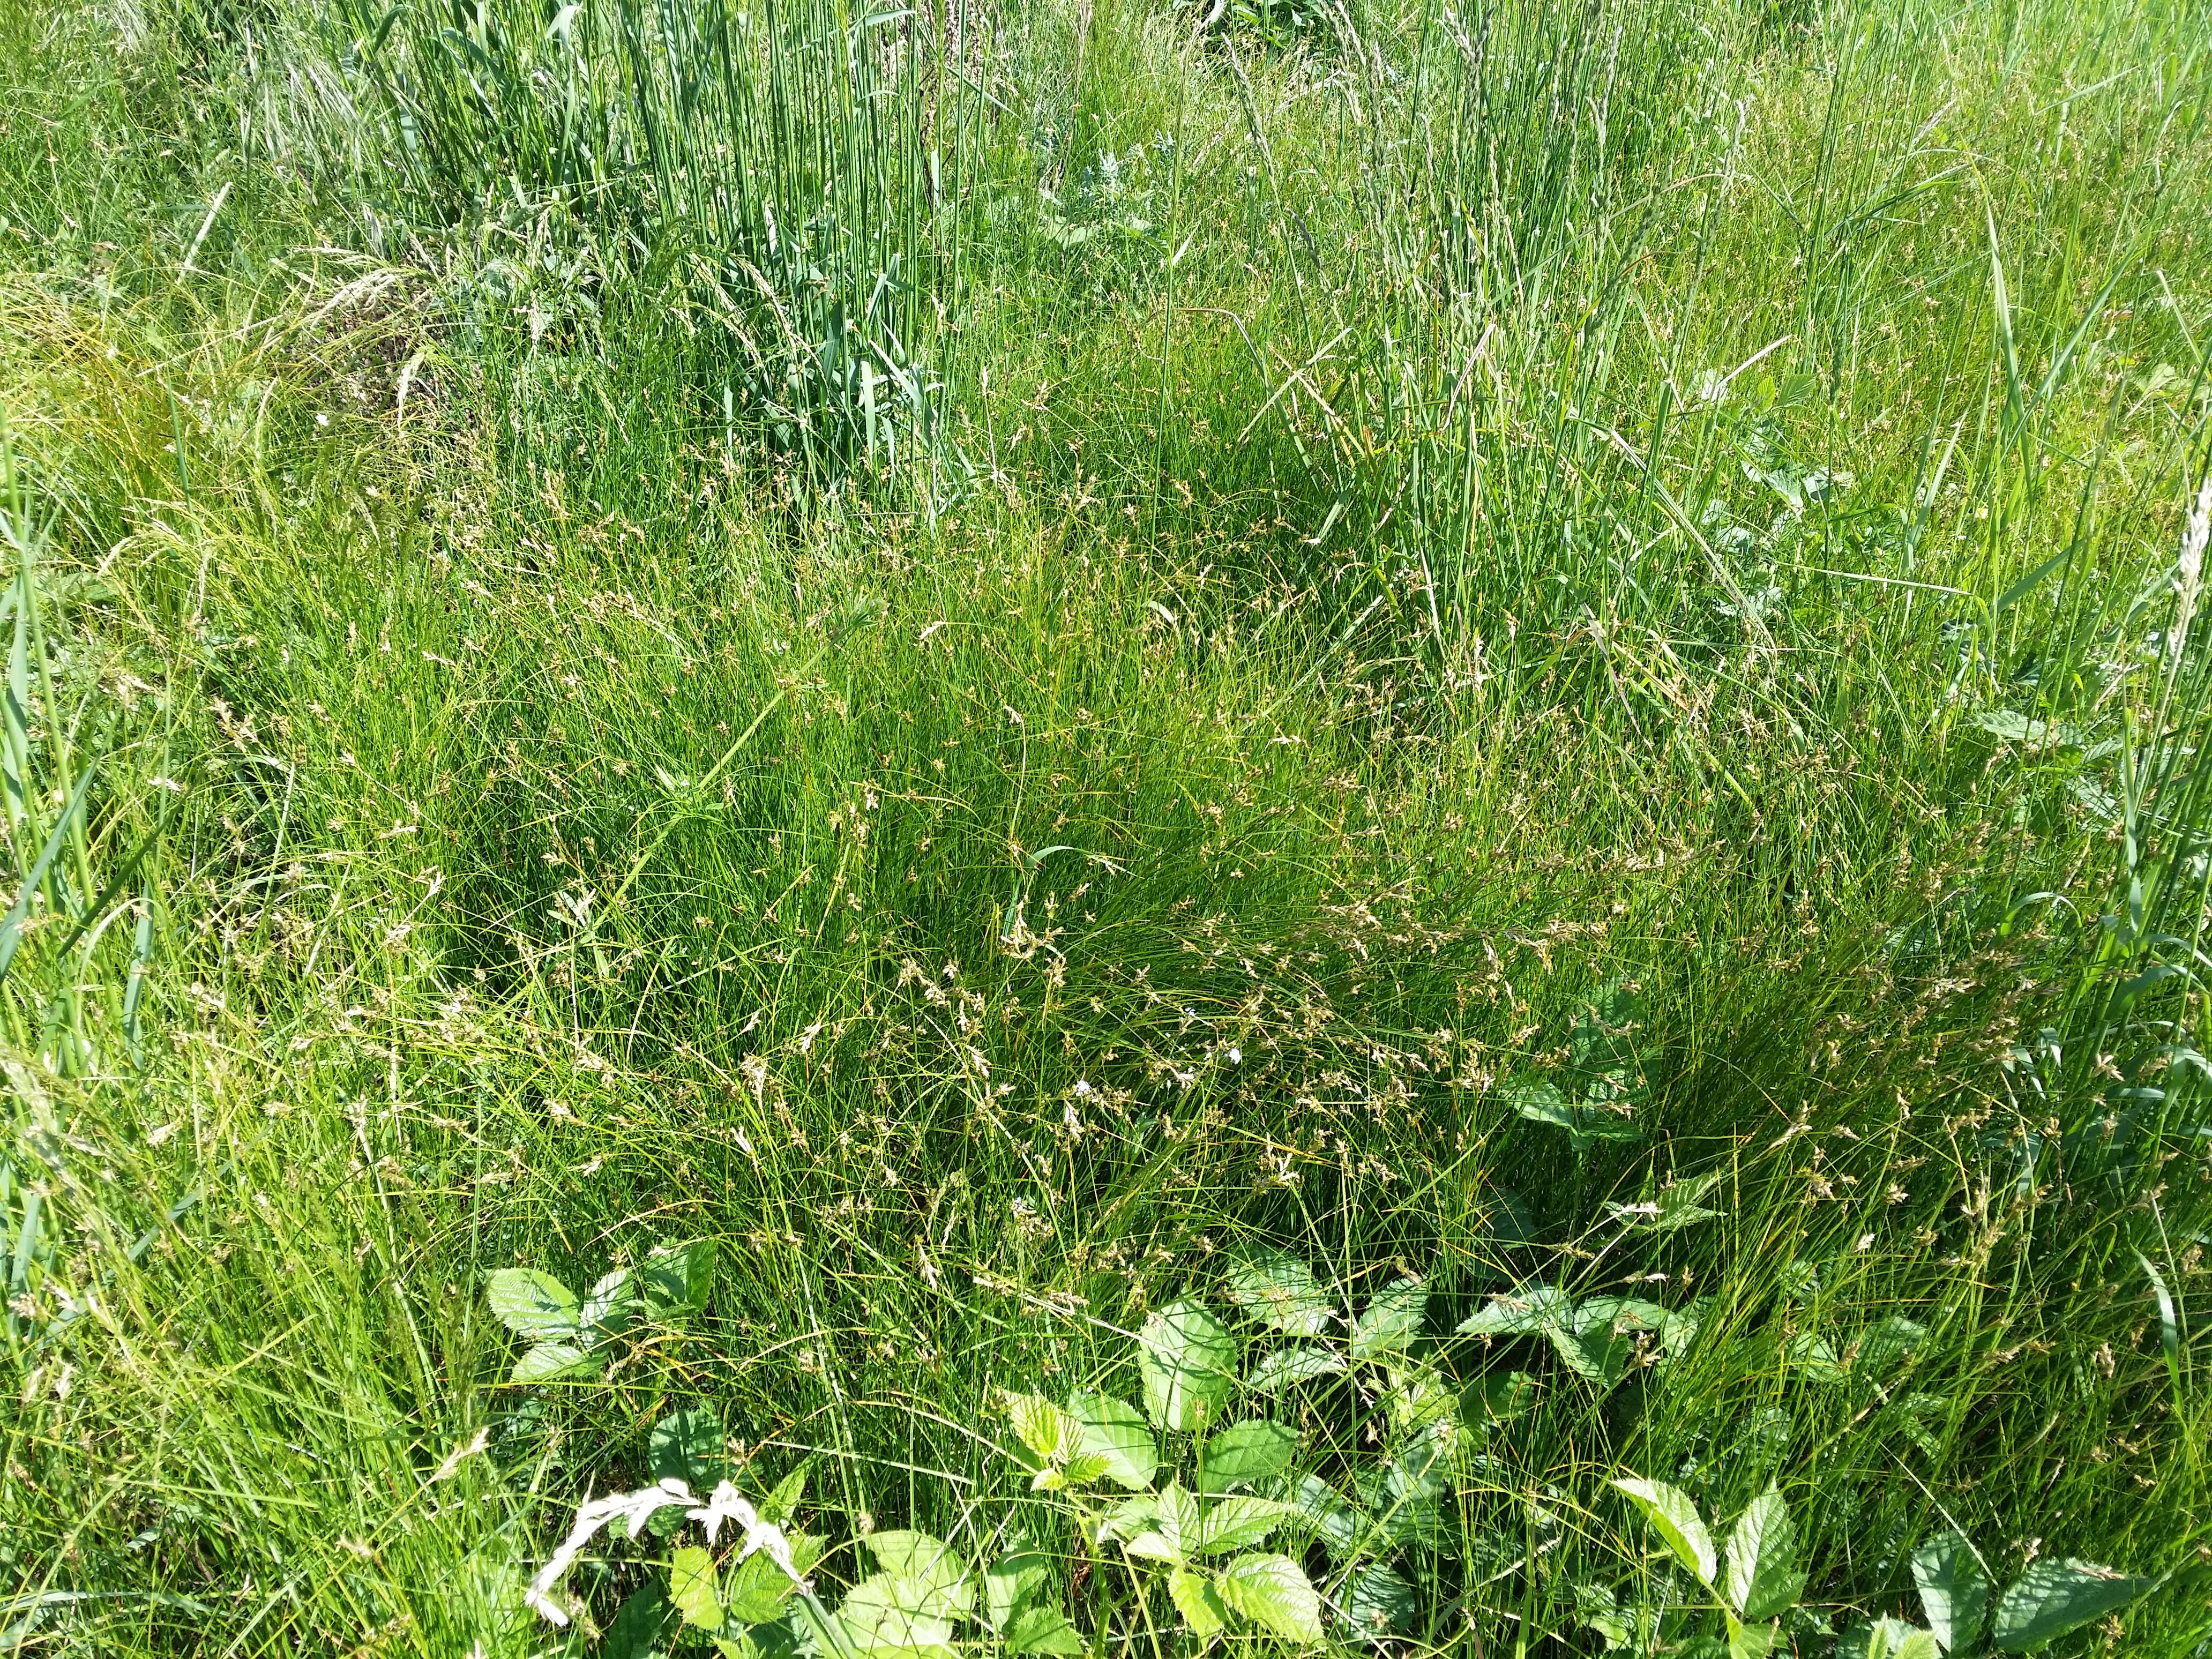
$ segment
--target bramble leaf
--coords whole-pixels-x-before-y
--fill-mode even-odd
[[[490,1276],[486,1292],[492,1312],[515,1334],[535,1340],[577,1337],[580,1333],[580,1304],[574,1294],[551,1275],[538,1269],[518,1267],[500,1270]]]
[[[1935,1641],[1946,1651],[1970,1651],[1978,1641],[1988,1612],[1989,1583],[1981,1564],[1963,1534],[1954,1530],[1926,1540],[1913,1553],[1911,1567]]]
[[[1716,1552],[1711,1536],[1693,1502],[1685,1493],[1667,1483],[1641,1479],[1615,1479],[1611,1484],[1635,1504],[1678,1559],[1705,1587],[1714,1588],[1717,1565]]]
[[[1291,1467],[1300,1443],[1297,1431],[1283,1424],[1264,1419],[1253,1419],[1231,1425],[1207,1439],[1200,1453],[1200,1491],[1216,1493],[1283,1474]]]
[[[1428,1294],[1425,1282],[1414,1276],[1396,1280],[1376,1293],[1353,1327],[1349,1350],[1352,1360],[1370,1360],[1405,1353],[1421,1334]]]
[[[1235,1381],[1240,1346],[1235,1336],[1199,1302],[1185,1297],[1152,1314],[1139,1334],[1138,1364],[1146,1407],[1153,1422],[1163,1429],[1188,1432],[1201,1430],[1217,1416]]]
[[[1127,1490],[1141,1491],[1149,1488],[1158,1465],[1158,1447],[1141,1413],[1127,1403],[1113,1396],[1076,1391],[1069,1396],[1068,1414],[1079,1425],[1079,1442],[1083,1455],[1104,1457],[1103,1474]]]
[[[1231,1268],[1223,1284],[1229,1297],[1250,1316],[1273,1329],[1295,1337],[1313,1337],[1326,1334],[1333,1322],[1330,1301],[1306,1264],[1297,1257],[1280,1249],[1265,1249],[1248,1251]]]
[[[1219,1598],[1232,1610],[1285,1639],[1304,1644],[1317,1644],[1323,1639],[1320,1598],[1299,1565],[1285,1555],[1249,1554],[1235,1558],[1222,1571],[1215,1582]]]
[[[1256,1393],[1274,1394],[1293,1384],[1324,1376],[1342,1374],[1347,1368],[1345,1357],[1331,1349],[1311,1345],[1279,1346],[1261,1357],[1248,1376],[1246,1388]]]
[[[711,1554],[705,1549],[695,1546],[677,1549],[670,1565],[669,1598],[685,1624],[710,1631],[719,1629],[723,1622],[723,1610],[718,1596],[716,1574]]]
[[[2034,1562],[2000,1598],[1992,1623],[1991,1642],[1999,1650],[2011,1653],[2038,1648],[2073,1629],[2124,1607],[2153,1586],[2156,1580],[2130,1576],[2106,1566],[2069,1559]]]
[[[1203,1644],[1220,1632],[1226,1625],[1228,1608],[1211,1583],[1202,1576],[1179,1566],[1171,1572],[1169,1581],[1170,1595],[1194,1636]]]
[[[1796,1604],[1804,1588],[1806,1576],[1796,1570],[1795,1526],[1779,1492],[1771,1485],[1740,1516],[1727,1542],[1727,1600],[1743,1620],[1755,1621],[1774,1619]]]

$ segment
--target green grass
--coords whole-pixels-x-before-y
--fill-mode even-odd
[[[2154,1581],[2053,1652],[2196,1654],[2212,1641],[2207,1469],[2206,673],[2190,514],[2212,462],[2212,13],[2184,5],[1506,3],[1467,15],[1419,0],[1241,13],[1120,0],[874,15],[823,0],[680,7],[34,6],[0,3],[0,529],[5,816],[0,1647],[64,1654],[710,1652],[696,1633],[595,1636],[691,1535],[595,1540],[569,1581],[589,1617],[559,1631],[522,1599],[584,1498],[647,1484],[668,1413],[710,1407],[756,1498],[804,1462],[823,1601],[867,1575],[865,1535],[915,1527],[984,1560],[1026,1537],[1087,1652],[1196,1653],[1164,1585],[1020,1467],[1003,1394],[1138,1393],[1132,1335],[1186,1293],[1227,1320],[1240,1252],[1289,1250],[1345,1316],[1404,1274],[1427,1285],[1405,1363],[1234,1405],[1298,1431],[1297,1468],[1355,1492],[1441,1382],[1458,1436],[1431,1523],[1383,1553],[1414,1592],[1396,1647],[1480,1658],[1692,1646],[1726,1625],[1612,1481],[1668,1480],[1723,1526],[1776,1484],[1808,1581],[1776,1651],[1851,1652],[1867,1620],[1922,1617],[1911,1553],[1955,1527],[1999,1583],[2073,1557]],[[585,1373],[524,1385],[487,1283],[520,1265],[577,1286],[690,1238],[719,1250],[706,1310],[638,1323]],[[1494,1297],[1536,1284],[1697,1312],[1695,1331],[1595,1348],[1479,1322]],[[1276,1541],[1342,1601],[1331,1554],[1294,1525]]]

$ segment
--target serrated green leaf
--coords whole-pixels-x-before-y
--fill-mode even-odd
[[[1676,1557],[1706,1587],[1714,1589],[1717,1567],[1717,1554],[1711,1538],[1693,1502],[1683,1492],[1664,1482],[1639,1479],[1616,1479],[1611,1483],[1638,1508]]]
[[[1808,1381],[1823,1383],[1846,1382],[1849,1374],[1831,1343],[1815,1333],[1806,1332],[1791,1338],[1784,1348],[1784,1360],[1796,1367]]]
[[[1036,1550],[1022,1550],[1010,1553],[988,1569],[983,1577],[982,1620],[992,1630],[1004,1633],[1015,1616],[1050,1578],[1053,1566],[1048,1558]]]
[[[1779,1491],[1771,1486],[1745,1509],[1731,1532],[1727,1547],[1726,1593],[1729,1602],[1745,1620],[1757,1621],[1775,1619],[1796,1603],[1804,1587],[1804,1575],[1796,1571],[1795,1526]]]
[[[1210,1582],[1200,1575],[1179,1567],[1171,1571],[1169,1581],[1170,1595],[1193,1635],[1203,1644],[1220,1632],[1227,1623],[1228,1607]]]
[[[1426,1283],[1415,1276],[1397,1279],[1377,1292],[1355,1323],[1350,1340],[1350,1356],[1355,1361],[1376,1359],[1407,1352],[1421,1334],[1428,1296]]]
[[[1912,1553],[1912,1572],[1934,1639],[1948,1652],[1970,1652],[1978,1643],[1987,1616],[1989,1586],[1984,1569],[1966,1537],[1954,1530],[1927,1539]]]
[[[1006,1635],[1006,1651],[1018,1659],[1030,1656],[1055,1656],[1068,1659],[1085,1651],[1084,1641],[1063,1613],[1053,1607],[1029,1607],[1016,1617]]]
[[[719,1629],[723,1622],[723,1611],[718,1595],[717,1576],[710,1552],[695,1546],[678,1548],[671,1561],[668,1595],[684,1623],[710,1632]]]
[[[1894,1370],[1922,1344],[1928,1334],[1925,1327],[1905,1316],[1891,1315],[1861,1334],[1850,1368],[1858,1376],[1879,1380]]]
[[[758,1514],[771,1525],[784,1526],[795,1515],[804,1495],[814,1460],[810,1456],[793,1468],[769,1492],[758,1506]]]
[[[1284,1474],[1291,1466],[1300,1443],[1297,1431],[1285,1425],[1265,1419],[1253,1419],[1231,1425],[1208,1438],[1200,1451],[1200,1491],[1218,1493]]]
[[[2076,1559],[2033,1562],[1999,1600],[1991,1627],[1991,1644],[2002,1651],[2014,1652],[2035,1649],[2079,1626],[2124,1607],[2157,1582]]]
[[[1367,1566],[1354,1576],[1343,1592],[1341,1621],[1355,1637],[1372,1642],[1411,1627],[1419,1613],[1418,1596],[1413,1586],[1390,1567],[1378,1563]]]
[[[487,1285],[487,1297],[492,1313],[514,1333],[532,1339],[575,1339],[580,1335],[580,1304],[574,1293],[551,1275],[537,1269],[517,1267],[494,1272]]]
[[[1546,1334],[1570,1370],[1603,1392],[1618,1384],[1634,1351],[1633,1339],[1601,1328],[1581,1332],[1571,1331],[1556,1325],[1547,1327]]]
[[[682,1480],[701,1493],[708,1492],[729,1473],[722,1425],[711,1407],[696,1407],[669,1413],[656,1423],[648,1437],[648,1462],[654,1477]]]
[[[1053,1402],[1034,1394],[1009,1392],[1002,1400],[1009,1422],[1032,1468],[1062,1462],[1079,1453],[1081,1428],[1073,1418]]]
[[[724,1591],[724,1614],[731,1623],[761,1626],[781,1617],[795,1589],[791,1581],[763,1551],[743,1558],[733,1570]],[[802,1534],[792,1537],[794,1567],[803,1575],[819,1557],[822,1540]]]
[[[709,1301],[716,1255],[713,1241],[696,1240],[655,1248],[638,1270],[644,1300],[657,1317],[668,1319],[703,1310]]]
[[[1185,1530],[1182,1545],[1188,1553],[1219,1554],[1255,1545],[1298,1512],[1291,1504],[1250,1495],[1237,1495],[1213,1500],[1204,1507],[1195,1533]]]
[[[1137,1358],[1146,1408],[1154,1423],[1163,1429],[1185,1432],[1199,1431],[1217,1418],[1235,1382],[1240,1346],[1235,1336],[1199,1302],[1185,1297],[1157,1311],[1147,1319],[1139,1334]]]
[[[950,1619],[966,1614],[975,1605],[975,1588],[964,1558],[952,1547],[927,1533],[909,1530],[891,1530],[866,1534],[864,1540],[883,1574],[898,1582],[900,1594],[909,1596],[902,1604],[930,1618]]]
[[[956,1637],[951,1616],[942,1609],[943,1596],[896,1573],[878,1572],[850,1590],[834,1617],[841,1636],[852,1648],[863,1651],[949,1647]]]
[[[618,1268],[600,1278],[583,1300],[577,1313],[579,1328],[586,1346],[595,1346],[621,1334],[634,1324],[643,1311],[643,1301],[629,1269]]]
[[[1528,1372],[1516,1370],[1486,1373],[1464,1393],[1472,1413],[1492,1421],[1501,1422],[1522,1415],[1533,1406],[1540,1387],[1535,1377]]]
[[[1329,1299],[1304,1261],[1288,1252],[1273,1248],[1247,1250],[1231,1266],[1223,1282],[1226,1293],[1248,1316],[1272,1328],[1296,1338],[1323,1335],[1334,1322]]]
[[[1127,1490],[1139,1491],[1149,1488],[1158,1465],[1158,1447],[1143,1414],[1127,1402],[1109,1395],[1077,1391],[1070,1395],[1067,1412],[1079,1426],[1079,1443],[1083,1455],[1105,1457],[1104,1475]]]
[[[1779,1632],[1778,1625],[1764,1623],[1748,1623],[1737,1626],[1730,1633],[1728,1649],[1729,1659],[1766,1659],[1773,1649]]]
[[[659,1647],[677,1616],[659,1579],[647,1580],[624,1601],[607,1630],[600,1652],[601,1659],[647,1659]]]
[[[1372,1528],[1369,1519],[1332,1486],[1317,1476],[1308,1473],[1279,1487],[1300,1519],[1311,1525],[1332,1557],[1347,1557],[1358,1549]]]
[[[1100,1519],[1096,1528],[1096,1541],[1101,1544],[1132,1537],[1155,1526],[1158,1518],[1159,1500],[1157,1495],[1146,1492],[1123,1501],[1105,1513]]]
[[[532,1347],[517,1359],[509,1375],[510,1383],[538,1383],[558,1377],[578,1376],[595,1370],[599,1364],[593,1357],[571,1342],[544,1341]]]
[[[1572,1298],[1555,1285],[1533,1281],[1495,1297],[1457,1328],[1462,1334],[1492,1336],[1534,1335],[1556,1327],[1571,1328],[1575,1307]]]
[[[1289,1641],[1316,1644],[1323,1639],[1320,1598],[1299,1565],[1285,1555],[1247,1554],[1234,1559],[1222,1569],[1214,1583],[1218,1595],[1230,1609]]]
[[[1342,1374],[1347,1369],[1345,1357],[1331,1349],[1309,1345],[1280,1346],[1267,1352],[1253,1366],[1245,1386],[1255,1393],[1273,1394],[1297,1383],[1325,1376]]]

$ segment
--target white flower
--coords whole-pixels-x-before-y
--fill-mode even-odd
[[[587,1501],[579,1509],[568,1535],[530,1583],[524,1595],[526,1604],[558,1626],[569,1624],[568,1612],[551,1598],[550,1592],[564,1577],[585,1547],[599,1530],[619,1516],[626,1520],[630,1536],[637,1536],[650,1516],[662,1507],[696,1501],[687,1485],[678,1480],[665,1479],[651,1487]]]
[[[799,1589],[807,1589],[806,1583],[795,1570],[788,1540],[780,1528],[762,1520],[754,1507],[726,1480],[720,1482],[702,1505],[684,1481],[666,1477],[650,1487],[588,1501],[580,1507],[568,1535],[527,1585],[525,1603],[554,1625],[566,1626],[570,1621],[569,1611],[551,1595],[583,1550],[601,1528],[617,1517],[625,1519],[630,1537],[638,1537],[652,1516],[665,1506],[685,1505],[686,1518],[702,1522],[711,1545],[726,1522],[736,1523],[746,1534],[740,1558],[763,1552]]]

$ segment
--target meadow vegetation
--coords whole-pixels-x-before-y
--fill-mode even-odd
[[[71,1655],[1194,1656],[1212,1647],[1454,1656],[2212,1653],[2212,1064],[2207,1043],[2212,647],[2197,617],[2212,500],[2212,9],[2190,0],[928,0],[879,9],[841,0],[0,0],[0,1650]]]

